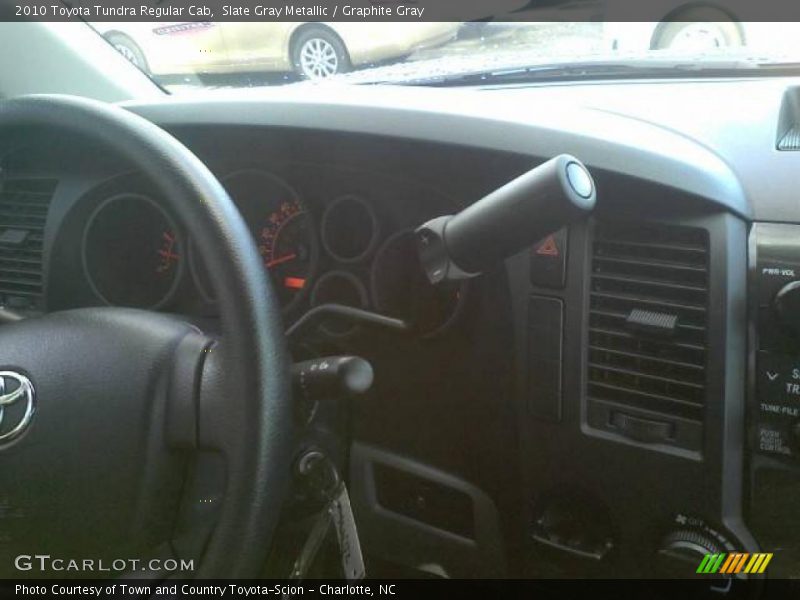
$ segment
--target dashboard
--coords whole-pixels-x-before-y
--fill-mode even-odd
[[[332,320],[292,349],[294,357],[346,351],[367,357],[376,369],[376,383],[367,400],[352,404],[347,426],[353,441],[343,452],[360,530],[373,563],[413,569],[427,563],[452,576],[581,577],[602,576],[692,576],[704,554],[769,552],[772,577],[800,576],[800,535],[791,501],[800,491],[797,361],[796,281],[800,281],[800,211],[796,182],[800,153],[777,149],[782,135],[799,123],[800,82],[792,78],[753,80],[642,82],[454,90],[291,86],[263,95],[163,100],[126,106],[171,132],[213,169],[243,215],[276,290],[288,326],[313,307],[337,302],[413,321],[417,335],[398,338]],[[183,314],[205,327],[215,327],[214,287],[184,232],[150,185],[118,160],[79,140],[54,139],[45,132],[2,140],[3,203],[12,208],[22,194],[33,199],[23,225],[2,224],[7,231],[24,229],[29,235],[0,258],[0,291],[6,305],[25,310],[57,310],[99,304],[128,305]],[[410,231],[431,218],[455,212],[561,151],[576,155],[593,171],[599,203],[592,219],[563,230],[480,277],[451,287],[431,288],[419,277]],[[633,317],[641,310],[653,311],[670,326],[647,329]],[[763,574],[740,572],[729,581],[761,580]]]
[[[428,289],[417,267],[412,230],[422,220],[453,210],[453,201],[437,189],[398,179],[396,175],[325,164],[242,161],[217,153],[211,166],[237,206],[255,242],[288,324],[313,307],[334,303],[371,310],[413,322],[422,335],[435,335],[445,330],[462,310],[468,284],[455,284],[434,290]],[[151,183],[111,162],[90,177],[74,182],[81,190],[68,189],[63,200],[55,198],[66,211],[52,243],[47,293],[35,299],[43,304],[26,306],[23,294],[10,303],[18,308],[57,310],[88,305],[124,306],[173,312],[207,320],[216,318],[215,286],[185,230],[180,227]],[[43,142],[8,152],[3,159],[4,170],[24,185],[30,185],[27,173],[37,172],[35,180],[59,184],[54,193],[59,195],[72,175],[60,171],[61,153],[69,152],[54,142],[46,153]],[[354,329],[351,324],[328,322],[320,329],[330,338],[346,338]]]

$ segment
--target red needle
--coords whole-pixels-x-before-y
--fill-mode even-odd
[[[160,249],[157,253],[164,258],[168,260],[178,260],[180,256],[174,253],[170,250]]]
[[[295,254],[289,254],[274,259],[266,263],[266,268],[273,268],[271,267],[293,260],[298,256]]]

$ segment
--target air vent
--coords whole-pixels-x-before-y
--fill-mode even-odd
[[[800,125],[795,125],[784,134],[778,144],[778,150],[785,151],[800,151]]]
[[[664,444],[699,451],[701,447],[706,385],[708,286],[708,239],[705,230],[663,225],[643,225],[598,224],[594,233],[591,272],[587,393],[589,424],[593,427],[613,432],[640,442]]]
[[[56,182],[52,180],[42,179],[10,179],[0,182],[0,303],[14,308],[33,309],[41,308],[43,287],[42,261],[44,230],[48,210]]]
[[[790,87],[784,92],[778,117],[776,141],[776,146],[779,151],[800,151],[800,87]]]

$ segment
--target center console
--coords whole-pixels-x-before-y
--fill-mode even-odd
[[[517,322],[516,351],[520,376],[517,390],[526,527],[525,536],[526,562],[520,568],[525,577],[569,577],[578,572],[590,576],[693,578],[706,554],[757,554],[765,545],[751,534],[745,444],[748,403],[746,396],[748,223],[702,202],[658,187],[600,175],[596,179],[604,200],[588,222],[574,225],[553,240],[544,240],[508,265]],[[714,587],[719,583],[712,577],[700,577],[697,584]],[[746,573],[736,579],[756,579],[759,574]]]
[[[750,344],[751,353],[748,402],[748,431],[750,486],[748,522],[763,549],[776,553],[770,571],[772,577],[796,577],[800,569],[800,554],[797,541],[800,537],[800,526],[796,517],[796,499],[800,494],[800,225],[758,223],[753,226],[750,239],[750,275],[749,292],[752,329]]]

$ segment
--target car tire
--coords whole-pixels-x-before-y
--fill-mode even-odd
[[[656,50],[667,49],[678,50],[682,48],[691,49],[705,49],[741,47],[745,44],[743,33],[739,26],[725,13],[719,10],[710,8],[695,8],[682,12],[679,16],[680,22],[668,22],[659,27],[651,43],[651,49]]]
[[[341,40],[333,31],[319,27],[304,29],[298,33],[292,44],[291,53],[292,62],[295,72],[300,78],[313,80],[326,78],[336,74],[347,72],[352,68],[348,52]]]
[[[105,35],[105,39],[121,54],[130,62],[145,73],[149,75],[149,66],[142,50],[131,38],[123,34],[113,33]]]

